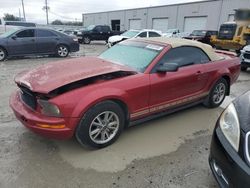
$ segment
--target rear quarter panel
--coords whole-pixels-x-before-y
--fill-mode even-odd
[[[206,87],[208,90],[209,91],[213,86],[220,78],[225,77],[229,78],[230,84],[231,86],[234,82],[235,83],[239,76],[240,72],[240,59],[236,57],[230,57],[217,61],[215,61],[205,64],[205,68],[207,73],[208,73],[209,79]]]

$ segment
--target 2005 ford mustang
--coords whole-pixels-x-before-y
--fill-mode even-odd
[[[206,107],[218,107],[230,91],[230,85],[236,81],[240,72],[240,60],[232,55],[223,53],[216,53],[210,46],[198,42],[182,39],[152,38],[150,39],[133,39],[122,42],[107,50],[98,57],[86,57],[61,61],[49,64],[18,74],[15,79],[18,89],[10,98],[10,105],[18,119],[28,128],[37,133],[47,137],[59,139],[67,139],[75,136],[80,143],[95,148],[105,147],[113,143],[119,136],[126,126],[194,105],[202,102]]]

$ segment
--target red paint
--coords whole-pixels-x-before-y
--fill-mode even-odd
[[[209,92],[214,83],[223,76],[228,76],[230,79],[230,85],[234,83],[238,77],[240,72],[240,62],[238,58],[230,58],[215,62],[211,62],[206,64],[189,66],[180,68],[177,72],[171,72],[164,74],[156,73],[150,74],[151,70],[161,57],[165,53],[172,47],[166,44],[164,50],[153,61],[144,73],[140,73],[129,76],[106,81],[98,81],[94,83],[65,93],[49,99],[50,102],[57,105],[61,111],[62,117],[47,117],[41,114],[38,110],[34,111],[30,109],[19,99],[19,90],[13,94],[10,99],[10,104],[16,116],[26,127],[39,134],[52,138],[63,139],[67,139],[72,137],[81,118],[88,109],[95,104],[101,101],[113,99],[119,100],[126,104],[130,115],[142,111],[146,112],[132,118],[134,120],[146,116],[153,112],[149,109],[165,104],[171,103],[185,99],[203,95]],[[74,59],[52,63],[18,75],[15,80],[18,83],[22,82],[29,84],[32,91],[46,94],[55,89],[71,82],[94,76],[121,70],[126,71],[131,71],[127,67],[116,65],[98,58],[89,57]],[[37,123],[52,124],[65,124],[67,128],[59,129],[50,129],[40,128],[36,126]]]

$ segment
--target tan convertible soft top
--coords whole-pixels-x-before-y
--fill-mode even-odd
[[[211,60],[211,61],[215,61],[223,59],[224,58],[215,53],[214,49],[209,45],[199,42],[192,40],[177,38],[158,37],[157,37],[151,37],[153,38],[148,38],[145,40],[149,41],[162,43],[171,45],[173,49],[174,48],[182,46],[192,46],[200,48],[208,55]]]

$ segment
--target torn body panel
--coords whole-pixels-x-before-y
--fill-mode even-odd
[[[54,90],[63,86],[83,80],[98,76],[121,71],[127,72],[135,72],[128,67],[109,62],[96,57],[85,57],[83,58],[79,58],[72,60],[73,59],[58,62],[54,63],[50,63],[46,65],[41,66],[33,70],[23,72],[19,74],[15,77],[15,82],[19,85],[25,86],[26,87],[33,92],[47,94]]]

